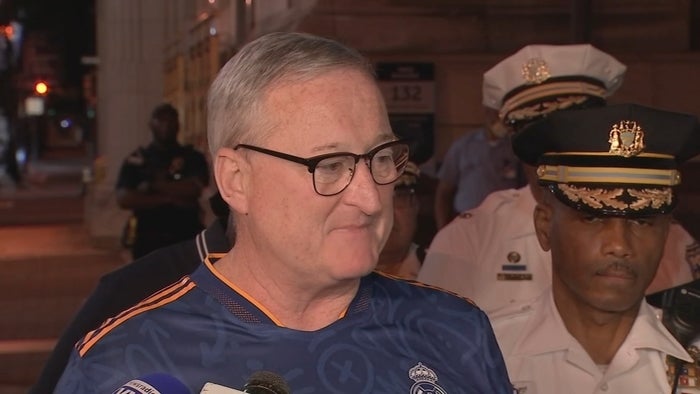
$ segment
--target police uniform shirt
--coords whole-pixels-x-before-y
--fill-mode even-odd
[[[493,141],[489,139],[488,132],[484,129],[478,129],[461,136],[451,145],[446,154],[438,172],[438,177],[441,181],[449,183],[456,187],[453,203],[454,212],[461,212],[478,206],[488,194],[494,191],[511,188],[518,186],[517,171],[518,161],[511,148],[509,138],[503,138]]]
[[[428,250],[417,280],[422,282],[449,290],[471,299],[487,313],[517,301],[535,298],[551,281],[551,270],[548,253],[542,250],[535,236],[532,215],[535,203],[528,187],[494,192],[476,209],[461,214],[436,234]]]
[[[550,287],[546,292],[533,301],[508,307],[491,316],[492,324],[505,359],[511,381],[519,392],[530,394],[542,394],[641,393],[658,394],[671,392],[667,371],[666,356],[670,355],[690,362],[692,358],[664,327],[654,308],[644,301],[631,330],[609,365],[596,365],[584,349],[567,330],[556,308]]]
[[[528,186],[520,189],[494,192],[476,209],[463,213],[436,234],[428,250],[417,280],[432,285],[446,289],[473,300],[480,308],[489,313],[514,303],[536,298],[551,282],[551,259],[549,253],[542,250],[535,234],[533,214],[536,203]],[[671,224],[663,256],[656,276],[648,289],[648,294],[693,280],[693,269],[697,270],[700,258],[700,247],[690,234],[678,224]]]
[[[166,149],[160,149],[155,144],[151,144],[146,147],[137,149],[126,158],[121,166],[117,181],[116,188],[120,188],[150,192],[158,179],[164,177],[169,181],[176,181],[189,178],[196,178],[206,187],[209,181],[209,169],[205,156],[190,145],[179,145]],[[151,208],[135,210],[138,221],[139,238],[145,234],[158,239],[163,238],[167,241],[161,241],[162,245],[156,244],[154,248],[178,241],[194,237],[202,228],[200,217],[201,209],[199,205],[183,206],[171,204],[165,204]]]
[[[172,375],[186,384],[192,392],[199,392],[206,381],[240,389],[252,373],[261,370],[273,371],[285,378],[293,393],[498,393],[513,393],[504,364],[487,316],[469,301],[435,289],[373,273],[363,278],[355,298],[344,315],[331,325],[313,332],[299,331],[283,327],[254,300],[246,296],[217,272],[208,259],[193,274],[109,321],[78,343],[67,368],[59,383],[56,393],[108,393],[131,379],[153,372],[162,372]]]

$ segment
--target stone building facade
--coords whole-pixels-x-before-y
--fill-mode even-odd
[[[414,64],[430,65],[431,75],[419,81],[430,90],[430,99],[417,113],[430,115],[432,152],[438,162],[453,140],[481,123],[481,77],[483,72],[505,56],[528,44],[560,44],[588,42],[614,55],[629,66],[626,81],[611,101],[616,102],[628,101],[700,115],[700,0],[572,0],[568,2],[557,0],[125,0],[97,0],[98,52],[98,148],[102,177],[91,184],[86,210],[91,232],[95,238],[110,242],[117,237],[126,214],[117,208],[113,195],[113,188],[121,160],[133,147],[150,139],[146,123],[150,109],[160,101],[169,101],[180,109],[182,120],[182,139],[206,151],[206,90],[220,66],[247,41],[270,31],[303,31],[334,38],[358,49],[374,62],[393,65]],[[694,160],[685,172],[686,182],[680,216],[696,236],[700,234],[700,165]]]

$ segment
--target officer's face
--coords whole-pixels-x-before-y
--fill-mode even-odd
[[[161,115],[151,119],[150,124],[154,139],[158,142],[165,145],[171,144],[177,141],[177,136],[179,129],[179,122],[177,117],[169,115]]]
[[[635,314],[646,289],[655,275],[663,250],[670,222],[668,214],[638,219],[627,219],[616,217],[598,217],[570,208],[559,201],[548,192],[543,203],[535,210],[535,225],[541,246],[546,250],[551,250],[552,262],[553,288],[557,305],[577,306],[598,311],[619,313],[628,312]]]

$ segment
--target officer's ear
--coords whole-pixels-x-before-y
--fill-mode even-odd
[[[221,148],[217,151],[214,163],[214,173],[217,186],[222,198],[232,210],[245,215],[248,211],[248,183],[250,171],[250,167],[243,153],[230,148]]]
[[[550,242],[552,230],[553,205],[551,199],[554,197],[549,193],[543,193],[541,201],[537,204],[533,213],[533,219],[537,237],[541,247],[545,251],[550,251]]]

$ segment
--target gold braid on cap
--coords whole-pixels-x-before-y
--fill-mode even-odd
[[[590,207],[596,209],[600,209],[606,206],[621,210],[627,208],[627,204],[616,199],[623,194],[624,190],[620,188],[616,189],[592,189],[585,187],[580,187],[564,184],[557,184],[558,187],[568,199],[574,202],[581,202]]]
[[[673,200],[672,188],[650,189],[645,189],[619,188],[611,189],[580,187],[567,184],[558,184],[557,186],[562,193],[572,202],[580,202],[594,209],[601,209],[605,207],[621,210],[630,209],[636,211],[641,210],[650,206],[655,209],[671,204]],[[629,204],[618,199],[626,191],[629,196],[637,199]]]
[[[634,202],[629,204],[629,208],[633,210],[641,210],[651,205],[651,208],[658,209],[665,205],[670,205],[672,202],[672,193],[670,188],[666,188],[662,189],[627,189],[627,194],[638,199]]]
[[[566,109],[575,105],[578,105],[586,101],[590,97],[581,95],[574,95],[576,96],[557,97],[550,101],[539,102],[534,104],[511,110],[510,112],[501,114],[501,117],[505,116],[504,122],[514,122],[532,119],[541,115],[560,110]]]

